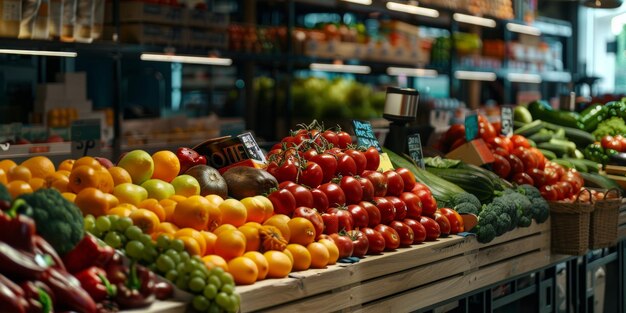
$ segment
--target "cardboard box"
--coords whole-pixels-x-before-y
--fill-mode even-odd
[[[65,91],[65,95],[64,99],[66,99],[74,101],[83,102],[87,100],[87,79],[86,72],[75,72],[71,73],[58,73],[56,77],[58,82],[64,84]]]

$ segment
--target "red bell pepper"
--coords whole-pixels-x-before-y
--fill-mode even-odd
[[[34,260],[36,255],[16,250],[7,243],[0,241],[0,272],[16,280],[37,280],[44,272],[46,270],[47,264],[39,264]]]
[[[192,149],[184,147],[181,147],[177,149],[176,155],[179,160],[180,164],[180,174],[184,173],[190,168],[196,165],[207,165],[207,160],[205,156],[199,154],[199,153]]]
[[[53,312],[53,302],[54,304],[53,294],[49,287],[40,281],[25,281],[20,284],[25,294],[24,298],[28,303],[28,307],[26,310],[27,313],[48,313]]]
[[[116,286],[110,284],[106,277],[106,273],[103,269],[98,267],[93,266],[73,275],[80,281],[81,285],[85,290],[91,297],[95,302],[100,303],[108,297],[114,297],[116,294]]]
[[[34,247],[32,239],[35,234],[35,223],[29,216],[15,214],[18,207],[25,206],[30,206],[22,199],[16,199],[10,209],[5,212],[0,212],[0,240],[19,250],[27,251],[32,253]]]
[[[62,259],[68,272],[73,274],[81,271],[91,266],[104,267],[115,253],[114,249],[108,246],[101,246],[93,236],[86,234],[84,237],[73,250],[67,253]]]
[[[49,256],[53,262],[55,268],[65,271],[66,270],[63,262],[57,253],[54,249],[46,240],[36,234],[32,239],[32,241],[34,246],[34,250],[37,255]]]
[[[151,305],[155,299],[155,274],[149,270],[132,262],[128,271],[126,281],[117,283],[118,292],[115,301],[123,309],[133,309],[145,307]],[[115,270],[119,270],[119,267],[114,267]]]
[[[81,286],[80,282],[70,274],[69,276],[66,272],[62,272],[50,266],[39,279],[49,287],[57,301],[55,303],[55,309],[65,309],[86,313],[96,313],[97,309],[96,304],[90,296]]]

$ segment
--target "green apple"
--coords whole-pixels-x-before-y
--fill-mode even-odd
[[[148,198],[148,193],[146,189],[141,186],[130,183],[123,183],[116,186],[113,191],[113,195],[118,198],[120,203],[127,203],[132,204],[136,206],[142,201]]]
[[[125,154],[118,163],[118,166],[124,168],[130,175],[133,183],[139,185],[146,181],[153,175],[154,169],[154,163],[152,157],[146,151],[140,150],[134,150]]]
[[[188,175],[180,175],[173,179],[171,183],[174,187],[176,196],[177,195],[188,197],[200,194],[200,185],[196,178],[192,176]]]
[[[149,179],[140,185],[147,190],[149,198],[153,198],[159,200],[165,199],[170,197],[175,194],[175,189],[173,185],[162,180],[158,179]]]

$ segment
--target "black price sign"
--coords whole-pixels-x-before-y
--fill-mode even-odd
[[[421,138],[419,134],[413,134],[408,136],[407,141],[409,153],[412,159],[423,169],[425,168],[422,149]]]
[[[502,106],[501,109],[501,134],[505,136],[511,136],[513,133],[513,109],[512,107],[507,105],[508,106]]]
[[[100,154],[101,127],[101,123],[100,119],[87,119],[83,120],[77,120],[72,123],[70,131],[71,131],[71,138],[72,144],[71,153],[74,158],[78,158],[89,155],[96,155]]]
[[[379,152],[383,152],[379,142],[374,133],[370,122],[366,121],[352,120],[353,127],[357,140],[358,146],[362,146],[367,148],[371,147],[375,147]]]
[[[466,141],[469,142],[475,139],[479,134],[479,129],[478,116],[476,111],[472,111],[474,112],[469,112],[466,116],[464,121],[465,127]]]
[[[253,136],[250,132],[248,132],[238,135],[238,136],[242,143],[249,158],[260,162],[265,164],[266,160],[262,151]]]

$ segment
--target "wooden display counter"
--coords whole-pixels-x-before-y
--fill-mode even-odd
[[[479,244],[474,237],[452,236],[376,256],[369,256],[354,264],[337,264],[324,269],[291,273],[288,278],[264,280],[249,286],[236,287],[241,296],[241,312],[265,311],[280,312],[292,312],[311,310],[322,312],[345,311],[368,312],[395,312],[412,311],[439,303],[512,277],[550,265],[554,260],[550,253],[550,221],[542,224],[533,223],[530,227],[517,229],[507,233],[488,244]]]

